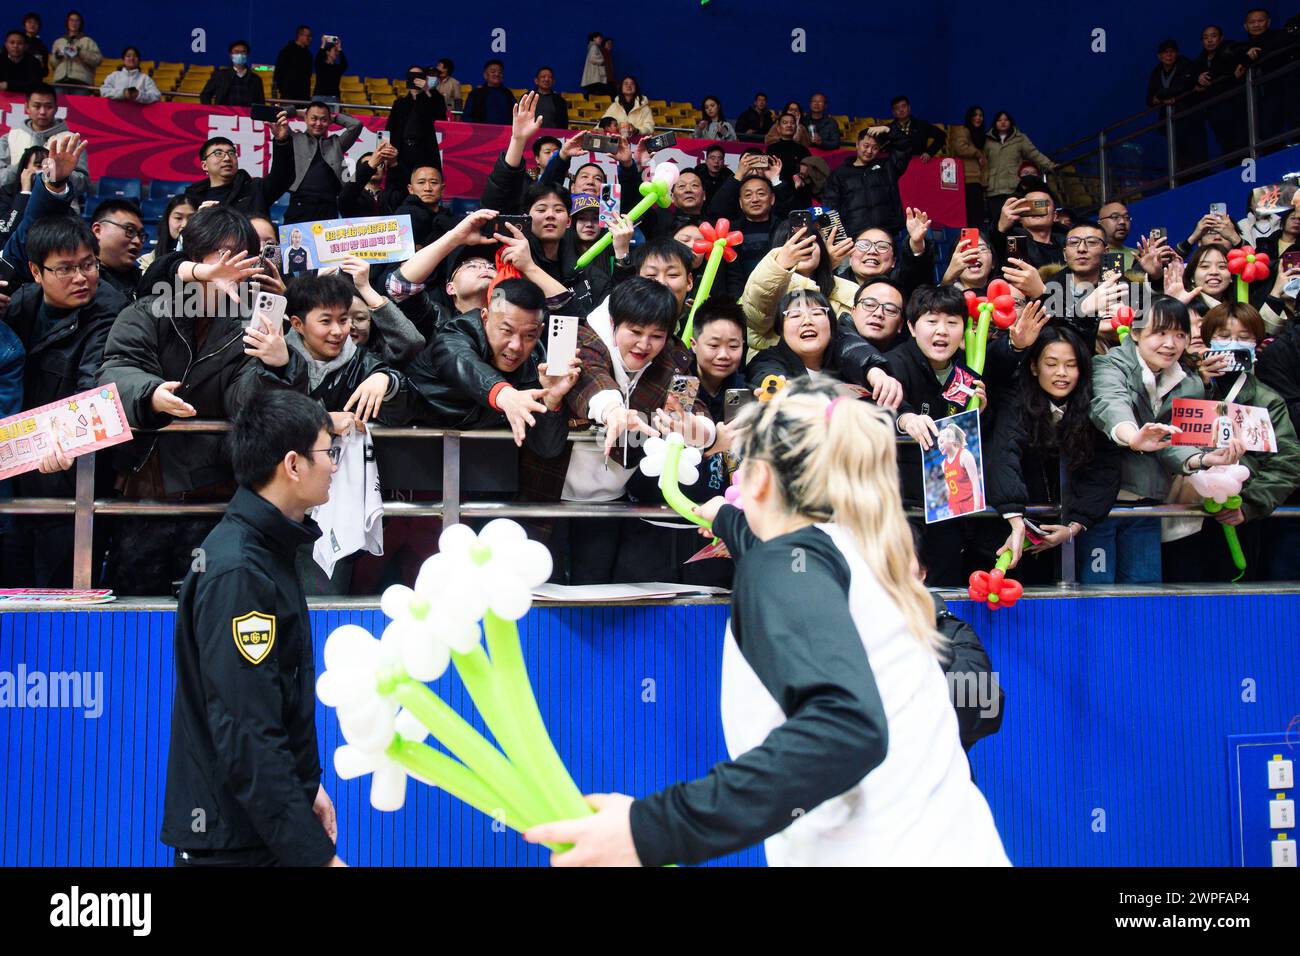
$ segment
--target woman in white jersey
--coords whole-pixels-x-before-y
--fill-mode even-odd
[[[1008,860],[984,797],[973,784],[939,660],[943,640],[934,628],[933,600],[911,573],[912,547],[899,492],[893,431],[886,416],[858,400],[839,398],[831,386],[798,380],[768,402],[749,405],[736,423],[744,513],[717,498],[700,509],[737,560],[731,613],[723,654],[721,718],[731,759],[697,781],[677,784],[640,800],[616,793],[588,798],[598,812],[589,818],[536,826],[525,835],[532,842],[572,843],[574,848],[551,859],[555,865],[692,864],[763,842],[770,865],[1008,865]]]

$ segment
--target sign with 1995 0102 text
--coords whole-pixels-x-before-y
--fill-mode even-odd
[[[54,449],[56,443],[70,459],[131,440],[133,436],[115,384],[107,384],[0,420],[0,480],[36,469],[42,458]]]

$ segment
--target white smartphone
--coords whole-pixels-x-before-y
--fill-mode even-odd
[[[287,305],[287,298],[281,295],[264,291],[259,291],[256,296],[252,320],[263,332],[282,327]]]
[[[1213,215],[1222,215],[1226,216],[1228,213],[1226,203],[1212,203],[1210,206],[1210,213]]]
[[[566,368],[576,355],[576,341],[579,319],[573,316],[551,315],[547,347],[547,365],[552,374],[557,374],[558,370]]]

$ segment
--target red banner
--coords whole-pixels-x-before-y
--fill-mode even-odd
[[[198,151],[205,139],[222,135],[237,144],[241,167],[254,175],[265,175],[271,157],[269,124],[251,119],[245,108],[163,103],[146,106],[94,97],[62,96],[57,116],[89,142],[88,159],[92,179],[106,176],[172,180],[201,179]],[[509,127],[446,122],[437,124],[448,198],[479,198],[495,160],[509,143]],[[965,227],[964,183],[960,162],[948,157],[923,163],[914,159],[899,185],[904,204],[925,210],[937,226]],[[710,141],[681,137],[674,146],[655,154],[654,162],[673,161],[686,168],[702,163]],[[366,128],[346,157],[350,165],[375,148],[387,120],[386,116],[360,117]],[[0,136],[26,119],[21,96],[0,92],[4,112],[0,119]],[[852,150],[818,151],[832,169],[852,158]],[[734,168],[748,144],[724,142],[728,165]],[[607,156],[592,153],[589,159],[607,164],[613,161]],[[543,130],[540,135],[569,136],[571,131]],[[637,158],[649,166],[644,150]],[[292,125],[302,128],[300,119]]]

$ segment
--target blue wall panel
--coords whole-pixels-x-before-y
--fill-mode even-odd
[[[1008,695],[1003,731],[975,746],[972,763],[1014,863],[1041,865],[1228,865],[1230,854],[1225,738],[1228,734],[1284,731],[1300,710],[1300,659],[1294,622],[1300,609],[1298,596],[1027,599],[1009,614],[956,604],[984,637]],[[159,865],[170,859],[158,842],[172,693],[172,614],[163,612],[0,613],[0,671],[100,671],[104,682],[104,715],[94,720],[73,709],[0,708],[0,865]],[[703,773],[724,754],[717,711],[721,637],[727,609],[721,607],[537,609],[524,623],[525,651],[545,718],[565,762],[583,790],[644,793]],[[338,782],[330,768],[325,781],[340,811],[341,853],[350,863],[399,865],[538,864],[544,855],[509,832],[494,832],[491,820],[428,787],[410,785],[406,809],[386,816],[368,807],[369,781]],[[354,622],[378,632],[383,623],[378,611],[321,611],[314,614],[318,642],[339,623]],[[457,679],[450,675],[435,688],[482,730]],[[333,714],[322,711],[319,722],[325,763],[341,740]],[[760,849],[718,862],[759,864]]]

